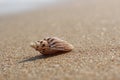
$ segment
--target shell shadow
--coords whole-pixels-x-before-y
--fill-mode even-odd
[[[18,63],[22,63],[26,62],[33,61],[40,59],[44,59],[57,56],[60,55],[67,53],[68,52],[60,52],[55,54],[51,54],[47,55],[49,54],[45,55],[39,55],[32,57],[29,58],[18,62]]]

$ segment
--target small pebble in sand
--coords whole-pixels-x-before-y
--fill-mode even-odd
[[[68,52],[72,50],[73,50],[74,46],[73,48],[73,45],[72,45],[66,41],[60,39],[56,37],[49,37],[45,38],[43,40],[37,41],[31,43],[30,46],[41,53],[42,54],[54,54],[60,52]]]

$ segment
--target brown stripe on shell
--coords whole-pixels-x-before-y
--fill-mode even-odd
[[[51,38],[47,40],[48,42],[49,43],[50,43],[56,39],[53,38]]]

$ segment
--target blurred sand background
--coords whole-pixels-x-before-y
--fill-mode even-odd
[[[74,0],[71,2],[65,3],[42,8],[42,9],[14,15],[8,16],[4,16],[0,17],[0,80],[120,80],[120,0]],[[37,52],[33,49],[29,47],[29,42],[42,39],[48,36],[56,36],[65,40],[71,43],[75,46],[75,49],[71,52],[64,54],[53,56],[44,56]]]

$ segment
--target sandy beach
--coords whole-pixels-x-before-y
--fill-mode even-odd
[[[120,0],[74,0],[74,1],[62,4],[45,7],[39,10],[30,11],[25,13],[18,14],[9,16],[4,16],[0,17],[0,80],[120,80]],[[30,42],[33,41],[40,40],[49,36],[55,36],[67,41],[74,45],[74,50],[68,53],[51,56],[45,56],[36,51],[29,46]]]

